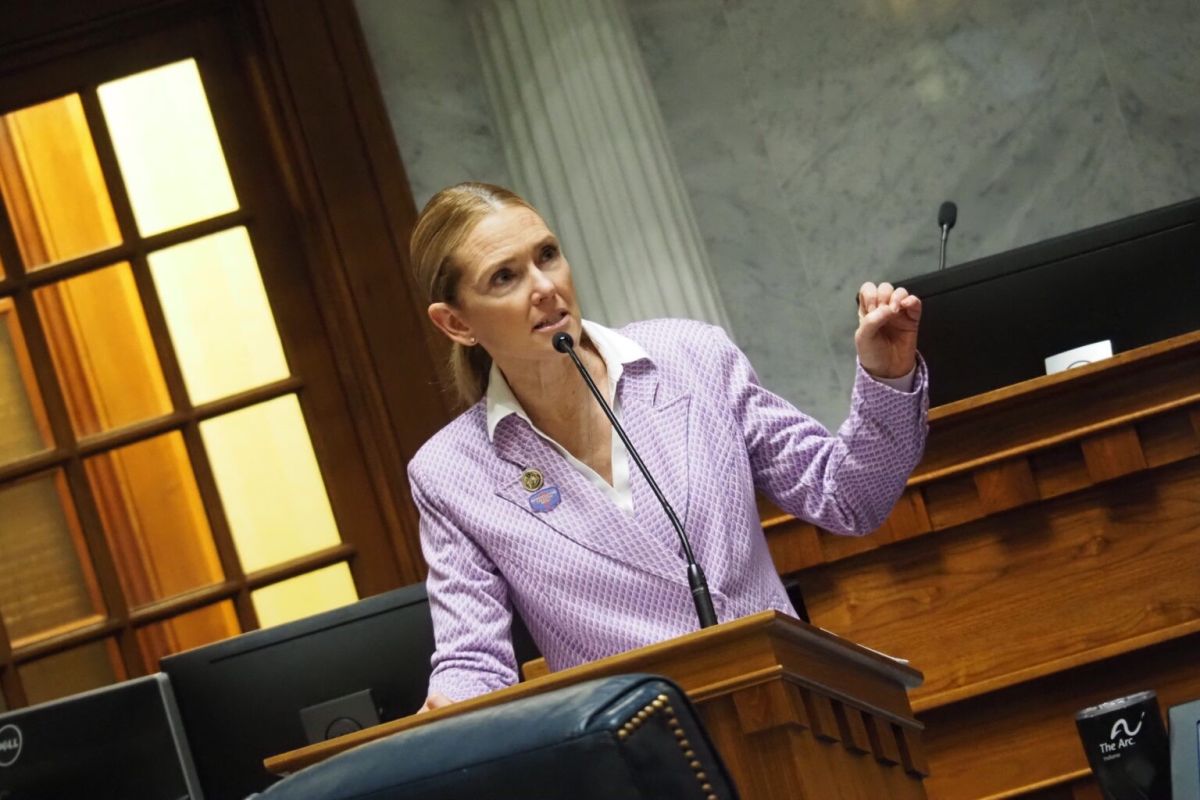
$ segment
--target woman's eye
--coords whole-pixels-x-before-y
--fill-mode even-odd
[[[505,268],[499,270],[493,275],[492,280],[493,285],[504,285],[510,282],[513,277],[513,272],[509,269]]]
[[[541,250],[541,260],[544,262],[549,261],[556,257],[558,253],[556,246],[548,245]]]

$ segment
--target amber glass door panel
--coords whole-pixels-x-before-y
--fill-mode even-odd
[[[9,639],[14,647],[97,621],[103,617],[104,609],[80,527],[61,472],[35,476],[0,488],[0,611]]]
[[[289,188],[273,169],[272,132],[264,125],[255,82],[236,48],[248,44],[237,25],[211,15],[42,62],[23,73],[0,74],[0,396],[0,671],[8,705],[45,700],[155,669],[162,655],[334,607],[397,584],[378,492],[358,452],[349,411],[295,217],[287,200]],[[358,558],[360,543],[368,543],[374,558]]]
[[[119,245],[121,238],[79,96],[71,95],[0,116],[0,190],[15,232],[25,269],[33,269]]]
[[[147,672],[159,671],[159,660],[166,655],[197,647],[237,635],[240,631],[237,615],[232,603],[227,601],[180,614],[162,622],[147,625],[139,629],[137,634],[144,657],[144,666]]]
[[[237,210],[238,203],[195,59],[184,59],[100,85],[98,95],[140,235],[148,236]]]
[[[50,448],[53,443],[49,422],[46,417],[36,379],[12,300],[0,297],[0,466]]]
[[[128,264],[116,264],[37,289],[34,295],[75,433],[82,437],[166,414],[173,408],[138,293]]]
[[[156,289],[191,403],[198,405],[289,377],[289,371],[248,232],[245,227],[237,227],[149,254],[149,261]]]
[[[210,528],[181,434],[170,433],[88,458],[84,465],[127,600],[135,608],[223,581],[224,576]]]
[[[102,640],[23,664],[17,669],[29,704],[42,703],[69,695],[101,687],[125,678],[125,671],[122,666],[118,650],[113,640]],[[112,724],[121,724],[115,719]]]
[[[202,422],[201,431],[241,562],[247,573],[262,569],[338,544],[340,539],[296,397],[286,396]]]

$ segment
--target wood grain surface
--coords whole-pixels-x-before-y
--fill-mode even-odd
[[[927,682],[913,693],[913,706],[927,726],[924,741],[931,774],[925,784],[931,798],[1028,798],[1032,800],[1096,800],[1101,796],[1083,757],[1072,718],[1077,709],[1143,689],[1156,689],[1165,707],[1200,696],[1200,511],[1200,331],[1061,374],[1040,378],[931,410],[927,452],[886,524],[869,536],[853,539],[829,534],[765,506],[763,519],[779,571],[796,579],[811,621],[853,640],[908,659],[924,671]]]

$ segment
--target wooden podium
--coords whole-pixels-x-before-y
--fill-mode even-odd
[[[663,674],[678,683],[692,700],[744,798],[894,799],[925,798],[922,779],[928,772],[921,744],[921,724],[913,718],[906,690],[922,683],[921,672],[776,611],[767,611],[664,642],[538,678],[422,715],[408,717],[267,759],[267,770],[280,774],[292,772],[364,742],[477,709],[599,677],[632,672]]]

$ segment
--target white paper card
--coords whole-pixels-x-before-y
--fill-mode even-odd
[[[1104,340],[1075,348],[1045,358],[1045,366],[1046,374],[1053,374],[1108,358],[1113,356],[1111,340]]]

